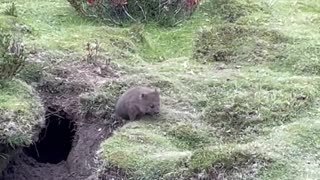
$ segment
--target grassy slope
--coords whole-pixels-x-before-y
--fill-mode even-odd
[[[319,6],[315,0],[305,4],[301,1],[267,1],[269,13],[256,12],[240,19],[239,23],[249,28],[254,25],[283,34],[289,39],[280,57],[276,56],[267,61],[261,56],[259,65],[254,65],[243,61],[227,63],[225,70],[215,70],[211,64],[204,65],[191,59],[197,29],[204,25],[219,24],[223,21],[200,13],[193,20],[180,27],[168,30],[149,25],[145,27],[144,35],[149,44],[131,44],[125,29],[112,28],[89,22],[78,17],[65,0],[44,1],[16,0],[21,17],[33,30],[33,34],[27,38],[28,43],[47,50],[75,51],[84,54],[84,43],[99,38],[103,43],[105,49],[116,57],[114,62],[125,67],[135,62],[135,67],[126,70],[135,74],[122,77],[122,86],[115,88],[117,94],[127,86],[137,84],[155,85],[161,87],[163,94],[163,111],[160,117],[130,123],[116,132],[114,136],[102,143],[102,155],[113,166],[118,166],[130,175],[146,179],[154,179],[160,177],[175,178],[188,176],[194,172],[200,173],[204,168],[209,170],[212,165],[226,177],[245,177],[258,176],[263,179],[315,179],[320,176],[318,147],[320,138],[317,133],[320,127],[317,100],[319,96],[319,68],[318,43],[320,36],[318,31],[319,19]],[[247,52],[253,50],[246,39],[240,38],[239,41],[245,40],[238,52]],[[272,159],[272,165],[263,172],[258,169],[269,163],[268,159]],[[231,169],[232,165],[239,166],[239,170]],[[216,164],[222,164],[222,170],[217,169]],[[272,55],[273,51],[267,49],[267,53]],[[9,5],[2,4],[0,10]],[[266,40],[263,45],[273,42]],[[259,174],[249,172],[249,169]],[[301,101],[300,97],[307,98]],[[242,65],[240,69],[234,68]]]
[[[44,110],[40,100],[30,86],[23,82],[19,80],[13,80],[9,82],[2,82],[0,86],[0,112],[1,118],[0,131],[0,144],[8,144],[14,147],[17,146],[22,146],[29,145],[33,142],[34,138],[34,130],[38,127],[43,124],[44,120]]]

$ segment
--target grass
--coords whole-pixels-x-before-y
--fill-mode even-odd
[[[168,173],[172,172],[173,169],[179,169],[179,163],[190,156],[190,152],[184,151],[175,147],[173,143],[166,137],[165,137],[161,131],[154,130],[150,125],[149,127],[141,123],[131,123],[114,135],[114,138],[105,141],[102,145],[105,150],[102,155],[112,163],[126,170],[127,174],[133,178],[144,177],[144,179],[159,178]],[[140,146],[142,142],[144,145]],[[135,173],[131,174],[130,171]]]
[[[319,46],[320,34],[318,28],[320,22],[319,6],[316,0],[310,0],[307,4],[302,1],[271,1],[261,0],[253,2],[246,0],[206,1],[191,20],[175,28],[160,28],[152,24],[144,25],[135,25],[128,28],[110,27],[79,17],[65,0],[38,1],[17,0],[18,20],[26,24],[33,31],[27,35],[26,42],[28,46],[48,51],[63,53],[75,52],[84,55],[84,43],[98,39],[103,43],[103,54],[111,54],[112,62],[118,65],[119,69],[126,72],[117,80],[109,82],[94,92],[82,96],[81,100],[83,113],[108,120],[111,116],[116,98],[129,87],[136,85],[156,86],[161,88],[162,111],[159,116],[129,123],[117,130],[113,136],[103,142],[99,151],[104,170],[114,167],[121,169],[130,179],[188,179],[195,177],[238,179],[317,179],[319,175],[319,119]],[[0,12],[9,7],[11,3],[1,3]],[[9,96],[0,94],[0,99],[8,100]],[[6,108],[14,108],[13,103],[6,103]],[[14,98],[10,98],[14,102],[20,102]],[[22,106],[28,108],[28,103]],[[213,11],[217,7],[220,11]],[[0,14],[0,18],[7,17]]]
[[[9,82],[2,82],[0,89],[0,111],[1,117],[0,132],[1,136],[0,141],[1,144],[8,144],[14,147],[25,146],[30,145],[33,141],[35,137],[34,134],[36,133],[35,128],[42,124],[44,120],[43,115],[44,111],[39,99],[30,86],[19,80],[14,80]]]

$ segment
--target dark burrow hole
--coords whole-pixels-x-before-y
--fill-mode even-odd
[[[46,113],[46,127],[42,129],[39,135],[39,140],[35,143],[29,147],[23,149],[24,153],[29,156],[41,163],[47,163],[56,164],[62,161],[67,160],[69,153],[72,148],[73,140],[76,130],[75,124],[72,119],[68,118],[66,113],[62,111],[55,112],[55,110],[51,109]]]

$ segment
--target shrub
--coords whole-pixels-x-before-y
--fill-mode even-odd
[[[0,80],[10,79],[14,77],[16,74],[20,72],[25,63],[26,56],[25,56],[23,43],[19,40],[15,38],[13,38],[11,34],[0,34]]]
[[[201,0],[135,0],[137,1],[129,0],[130,1],[124,0],[67,0],[79,13],[88,17],[92,17],[106,22],[110,22],[119,25],[123,25],[124,23],[141,21],[142,22],[148,22],[152,21],[162,25],[167,25],[171,26],[175,25],[179,23],[192,14]]]

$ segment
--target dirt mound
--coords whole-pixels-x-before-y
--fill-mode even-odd
[[[8,180],[48,180],[97,179],[95,172],[96,163],[95,160],[96,152],[102,140],[112,135],[113,130],[123,124],[115,122],[111,125],[107,125],[100,119],[94,121],[85,119],[80,111],[81,109],[79,98],[81,94],[94,91],[98,87],[109,81],[113,81],[119,77],[112,65],[108,65],[98,62],[94,64],[90,64],[84,61],[79,61],[80,56],[69,55],[65,56],[53,56],[47,53],[38,53],[29,58],[30,63],[44,63],[49,61],[50,65],[42,66],[46,70],[37,78],[37,82],[33,82],[35,87],[41,95],[46,108],[46,126],[40,134],[39,141],[29,147],[20,150],[17,156],[13,157],[8,166],[6,171],[3,172],[3,179]]]

